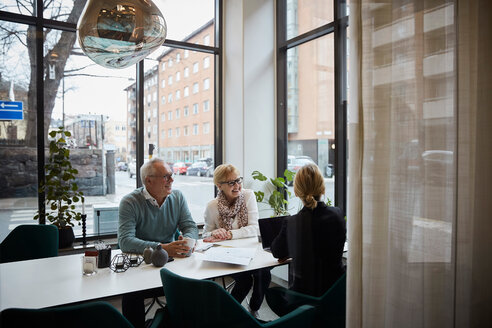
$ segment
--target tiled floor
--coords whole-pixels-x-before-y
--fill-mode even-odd
[[[278,318],[276,314],[272,312],[267,303],[266,300],[264,300],[258,312],[260,319],[264,321],[272,321]],[[105,301],[109,302],[119,310],[121,311],[121,297],[116,297],[112,298],[105,299]],[[154,304],[147,315],[146,319],[153,318],[155,311],[160,307],[156,304]],[[251,290],[246,299],[241,303],[247,310],[248,308],[247,302],[251,295]],[[146,299],[146,306],[150,305],[152,301],[151,299]],[[226,277],[226,285],[232,281],[230,277]],[[158,299],[160,299],[162,303],[165,303],[165,296]],[[273,282],[270,286],[276,286]],[[216,282],[221,283],[219,280]]]

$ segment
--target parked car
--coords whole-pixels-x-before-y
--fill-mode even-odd
[[[182,175],[186,174],[188,167],[188,166],[186,163],[182,162],[176,162],[173,166],[173,173],[177,175]]]
[[[443,150],[427,150],[422,153],[422,157],[424,165],[425,183],[434,185],[439,186],[444,186],[450,184],[450,178],[454,176],[454,156],[453,151]]]
[[[310,163],[316,164],[315,163],[310,156],[295,156],[289,155],[288,158],[287,168],[291,171],[295,173],[303,166]],[[290,181],[287,185],[292,185],[294,181]]]
[[[128,169],[128,164],[125,162],[118,162],[116,166],[117,170],[120,171],[127,171]]]
[[[193,163],[188,169],[187,168],[186,175],[188,175],[205,176],[209,167],[209,165],[205,162],[201,161]]]
[[[291,159],[290,165],[288,162],[288,169],[294,172],[296,172],[303,166],[310,163],[316,164],[315,163],[310,156],[295,156],[295,158]]]

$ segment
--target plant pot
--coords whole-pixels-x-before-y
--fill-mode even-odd
[[[74,242],[75,238],[73,230],[71,226],[67,226],[69,227],[59,228],[59,249],[68,248],[72,246]]]

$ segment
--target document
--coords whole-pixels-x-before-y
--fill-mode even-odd
[[[254,256],[257,248],[244,248],[222,247],[213,247],[205,252],[204,260],[206,261],[226,263],[240,265],[248,265]]]

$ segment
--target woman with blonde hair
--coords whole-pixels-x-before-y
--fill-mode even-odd
[[[346,237],[346,226],[343,214],[340,209],[326,205],[321,199],[325,191],[324,179],[318,167],[314,164],[307,164],[299,169],[294,180],[294,193],[302,202],[304,206],[297,215],[286,218],[279,234],[272,243],[271,250],[274,257],[281,259],[293,258],[289,268],[289,289],[316,297],[325,293],[331,286],[345,271],[345,267],[342,261],[343,249]],[[300,305],[295,299],[289,298],[279,290],[270,289],[267,293],[267,300],[269,305],[274,312],[281,316],[293,310]]]
[[[204,227],[204,242],[214,242],[223,240],[253,237],[257,237],[258,233],[258,222],[259,214],[255,196],[252,190],[246,189],[242,189],[242,178],[238,169],[230,164],[222,164],[217,167],[214,172],[214,183],[217,187],[219,191],[217,197],[208,203],[204,215],[205,226]],[[259,309],[264,298],[264,294],[270,283],[271,277],[269,269],[262,269],[251,272],[243,273],[233,275],[235,283],[231,294],[240,304],[244,299],[253,285],[253,291],[249,305],[250,311],[256,318],[258,309]]]

